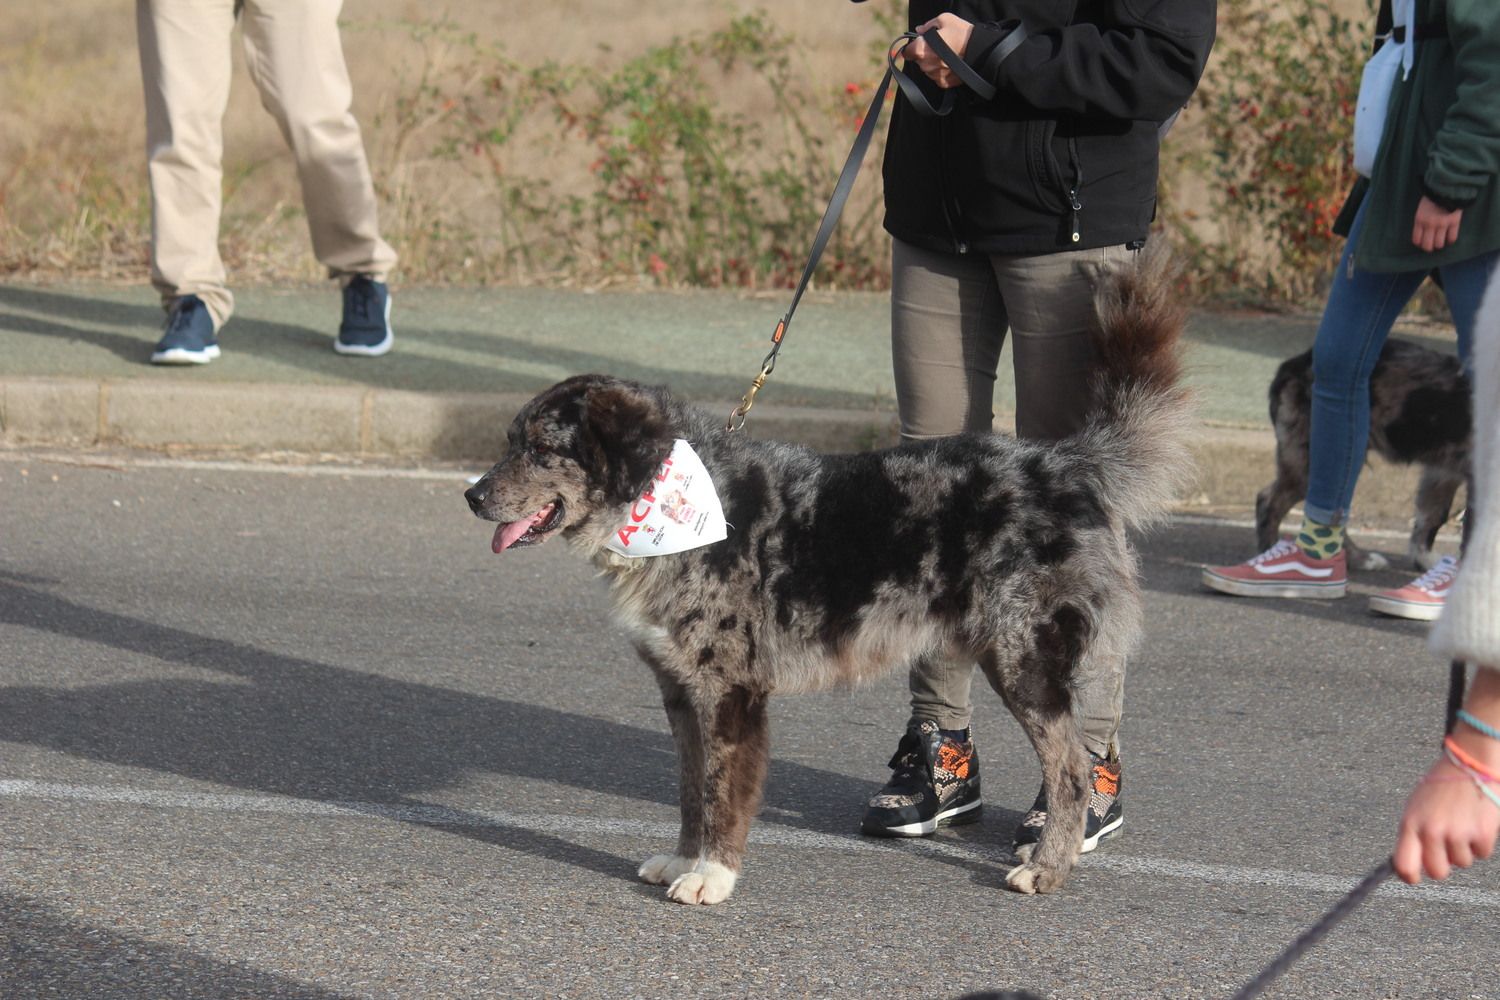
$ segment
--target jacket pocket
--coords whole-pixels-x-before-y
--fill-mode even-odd
[[[1026,169],[1030,180],[1034,197],[1039,205],[1050,211],[1059,213],[1069,210],[1068,193],[1069,187],[1063,168],[1057,157],[1054,146],[1058,123],[1050,120],[1033,120],[1026,123],[1025,134]]]

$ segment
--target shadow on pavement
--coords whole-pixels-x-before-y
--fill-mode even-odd
[[[29,898],[0,894],[0,926],[4,926],[4,957],[0,964],[0,996],[11,998],[48,996],[69,997],[108,997],[112,1000],[220,1000],[231,997],[282,998],[305,1000],[340,1000],[351,995],[325,990],[281,976],[216,961],[179,948],[157,944],[72,920]]]
[[[90,299],[77,294],[68,294],[48,291],[42,288],[0,284],[0,304],[14,308],[37,312],[78,321],[118,326],[124,325],[161,328],[166,314],[158,306],[144,306],[104,299]],[[10,322],[16,317],[6,317],[6,323]]]
[[[535,393],[570,375],[596,371],[669,387],[684,398],[720,402],[741,397],[762,358],[758,347],[744,353],[743,374],[724,375],[700,370],[705,357],[725,349],[706,344],[703,356],[682,358],[682,367],[644,363],[637,358],[672,358],[657,345],[643,344],[641,350],[627,350],[619,339],[601,341],[608,346],[599,350],[548,343],[518,337],[445,328],[407,330],[396,317],[397,349],[379,360],[339,356],[331,350],[339,315],[336,297],[331,299],[325,330],[237,313],[220,334],[224,358],[192,376],[210,384],[228,381],[276,381],[276,368],[262,368],[266,363],[311,374],[315,383],[357,384],[374,388],[418,392]],[[148,359],[164,317],[159,309],[32,288],[0,285],[0,304],[22,312],[0,312],[0,329],[85,343],[100,348],[140,370],[185,378],[182,368],[152,368]],[[789,367],[766,397],[782,405],[869,409],[876,403],[872,393],[814,387],[796,381]],[[473,358],[469,361],[445,357],[424,349],[427,345]],[[733,367],[734,359],[721,356],[710,364]],[[253,373],[236,359],[256,361]],[[129,328],[131,332],[115,332],[97,327]]]
[[[468,772],[490,772],[672,806],[677,802],[675,757],[665,725],[658,732],[508,700],[480,696],[348,670],[89,608],[0,575],[0,623],[17,624],[240,679],[242,683],[174,678],[103,684],[81,688],[9,687],[0,708],[0,730],[8,741],[32,744],[77,757],[175,774],[189,779],[261,792],[329,802],[362,801],[398,805],[432,805],[421,793],[454,785]],[[859,805],[876,785],[792,762],[773,760],[767,803],[781,809],[774,821],[834,835],[849,833]],[[534,831],[505,827],[487,818],[476,826],[427,824],[453,833],[618,877],[633,878],[636,863]],[[496,811],[530,812],[524,803],[494,802]]]
[[[0,313],[0,329],[85,343],[105,350],[126,361],[146,363],[152,344],[138,337],[26,316],[9,313]],[[15,290],[0,286],[0,304],[5,304]]]

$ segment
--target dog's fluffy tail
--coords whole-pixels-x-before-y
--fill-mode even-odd
[[[1178,271],[1165,240],[1153,240],[1132,263],[1104,280],[1095,298],[1100,322],[1094,341],[1099,364],[1094,393],[1101,409],[1084,434],[1085,446],[1097,455],[1105,502],[1129,527],[1144,527],[1164,519],[1192,478],[1193,464],[1188,442],[1193,429],[1193,399],[1182,381],[1181,339],[1187,315],[1176,285]]]

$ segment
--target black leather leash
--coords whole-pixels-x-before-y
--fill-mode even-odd
[[[914,80],[896,66],[896,61],[912,41],[922,37],[954,73],[983,100],[995,97],[996,88],[954,52],[935,29],[922,34],[906,32],[893,42],[888,50],[887,69],[875,92],[843,166],[814,238],[807,260],[787,311],[779,321],[772,335],[772,347],[763,360],[760,371],[738,405],[730,413],[725,430],[733,432],[743,426],[757,394],[771,374],[794,313],[813,275],[852,190],[854,182],[873,138],[891,81],[895,80],[914,110],[925,116],[943,116],[952,112],[957,100],[956,88],[946,89],[939,105],[933,106]],[[1003,40],[991,50],[981,68],[989,73],[1024,41],[1027,34],[1018,21]]]

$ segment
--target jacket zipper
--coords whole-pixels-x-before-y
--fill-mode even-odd
[[[1070,161],[1074,175],[1073,184],[1067,195],[1071,211],[1070,217],[1071,229],[1071,242],[1077,245],[1081,240],[1079,213],[1083,207],[1079,197],[1079,190],[1083,184],[1083,173],[1075,137],[1070,137],[1068,141]]]
[[[940,187],[939,198],[945,222],[953,242],[956,254],[966,254],[969,250],[966,242],[960,239],[954,219],[954,212],[961,212],[956,198],[951,198],[946,180],[947,172],[944,160],[947,146],[947,119],[940,119],[938,123],[939,139],[939,179]],[[950,200],[953,206],[950,210]]]

